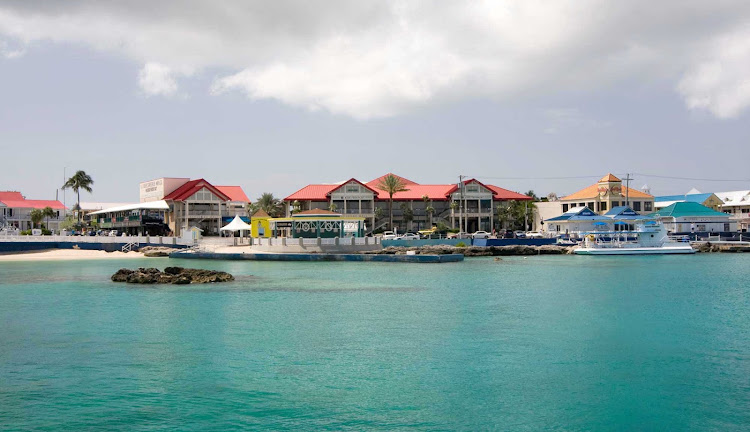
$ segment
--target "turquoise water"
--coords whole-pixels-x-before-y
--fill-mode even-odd
[[[226,270],[236,275],[238,281],[223,285],[147,287],[110,283],[108,277],[119,267],[175,265],[177,260],[156,259],[78,262],[0,263],[0,425],[5,430],[341,430],[748,430],[750,421],[750,255],[715,255],[640,257],[551,257],[472,259],[456,264],[307,263],[183,261],[181,265]]]

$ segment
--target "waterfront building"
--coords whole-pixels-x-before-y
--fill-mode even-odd
[[[53,208],[54,216],[49,217],[42,220],[43,225],[49,223],[47,229],[59,231],[59,223],[64,220],[67,208],[58,200],[32,200],[26,199],[19,191],[0,191],[0,228],[7,227],[12,227],[21,230],[25,230],[32,229],[33,225],[31,219],[30,214],[32,210],[37,209],[42,210],[47,207]]]
[[[324,209],[312,209],[294,213],[290,218],[271,218],[269,221],[272,237],[308,238],[363,237],[365,233],[365,218],[350,216]]]
[[[718,192],[714,194],[719,197],[723,202],[720,210],[730,215],[731,219],[738,224],[738,230],[742,232],[747,232],[750,225],[750,190],[742,190],[738,191]]]
[[[627,206],[618,206],[610,210],[604,214],[599,214],[584,205],[583,207],[574,207],[559,216],[553,217],[546,220],[546,229],[550,234],[557,235],[570,235],[573,237],[580,237],[586,233],[605,232],[634,231],[636,223],[650,217],[638,213],[633,209]]]
[[[610,173],[593,184],[576,192],[563,197],[556,201],[540,202],[535,203],[534,218],[534,231],[548,231],[545,226],[547,220],[564,214],[572,209],[586,207],[596,214],[603,215],[607,213],[613,208],[625,206],[642,215],[650,213],[654,210],[654,196],[649,193],[647,186],[640,190],[626,187],[622,185],[622,180]]]
[[[696,202],[686,202],[676,202],[650,215],[660,220],[668,232],[676,234],[697,233],[704,233],[737,232],[737,222],[731,219],[730,215],[712,209]]]
[[[84,222],[96,221],[97,220],[96,216],[92,217],[91,213],[97,212],[104,209],[118,207],[126,206],[130,204],[125,202],[81,202],[78,211],[81,212],[82,217],[81,217]]]
[[[193,227],[199,228],[204,235],[219,235],[219,229],[238,215],[247,223],[246,207],[251,202],[240,186],[215,186],[204,179],[191,180],[186,178],[162,178],[140,183],[140,203],[103,209],[90,214],[97,216],[99,228],[113,229],[131,234],[171,234],[180,237],[183,232]]]
[[[475,179],[466,180],[459,184],[420,184],[403,177],[395,176],[400,178],[406,190],[393,194],[393,210],[394,224],[399,232],[420,230],[434,226],[439,222],[470,232],[480,230],[491,231],[495,224],[495,203],[516,200],[532,200],[528,196],[492,185],[482,183]],[[288,216],[297,211],[316,209],[323,209],[350,216],[363,218],[368,222],[367,231],[385,228],[388,224],[389,194],[377,186],[390,173],[365,183],[353,178],[346,181],[332,184],[311,184],[284,198]],[[380,214],[376,221],[376,213]]]
[[[715,193],[703,193],[695,189],[694,189],[683,195],[679,195],[659,196],[654,198],[654,208],[657,210],[667,207],[677,202],[695,202],[718,211],[719,211],[723,203],[723,202]]]

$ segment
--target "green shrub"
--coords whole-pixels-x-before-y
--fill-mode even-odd
[[[42,228],[42,235],[52,235],[52,231],[45,228]]]
[[[32,233],[32,231],[30,230],[22,230],[21,232],[20,230],[20,235],[31,235]]]
[[[464,248],[468,246],[462,241],[460,242],[459,242],[454,246],[458,248]]]

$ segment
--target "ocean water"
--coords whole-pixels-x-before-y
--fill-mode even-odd
[[[532,430],[750,430],[750,255],[708,254],[694,256],[622,257],[551,256],[467,259],[464,263],[435,265],[371,263],[303,263],[142,260],[31,263],[0,263],[0,430]],[[238,278],[230,284],[186,286],[137,286],[111,283],[108,277],[120,267],[177,265],[228,270]]]

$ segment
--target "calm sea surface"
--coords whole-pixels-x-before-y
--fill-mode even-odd
[[[469,259],[465,263],[436,265],[368,263],[286,263],[144,260],[30,263],[0,263],[0,430],[238,430],[243,429],[366,430],[750,430],[750,255],[714,255],[641,257],[552,257]],[[188,286],[137,286],[110,283],[109,276],[120,267],[178,265],[226,270],[238,278],[231,284]]]

